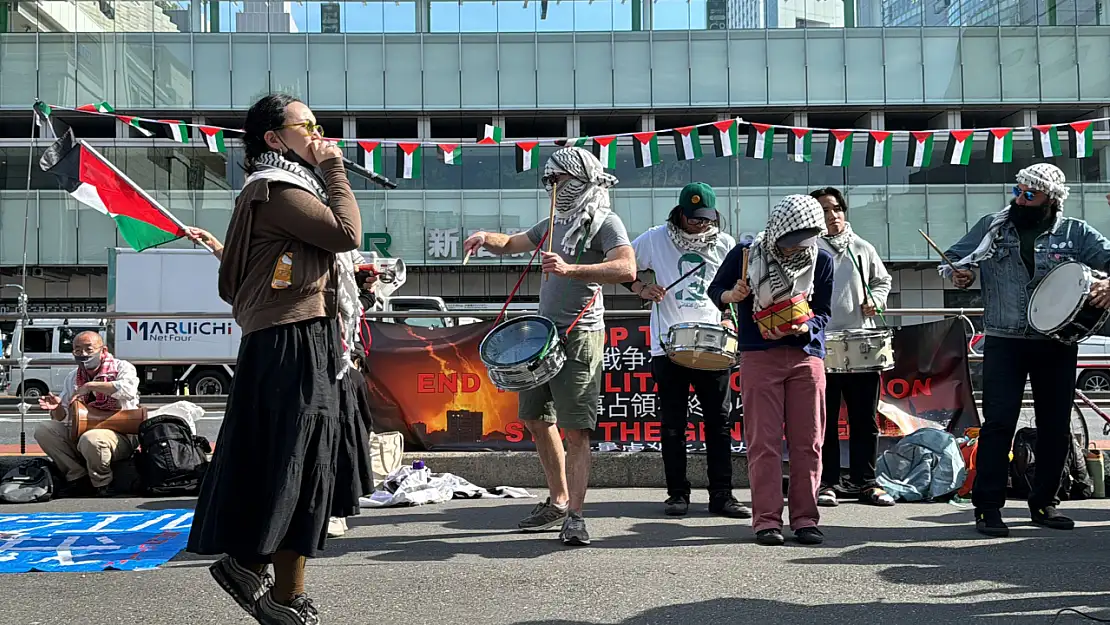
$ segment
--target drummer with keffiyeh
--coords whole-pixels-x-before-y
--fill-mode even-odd
[[[732,324],[709,300],[706,293],[709,282],[736,241],[727,233],[721,231],[714,190],[703,182],[692,182],[681,190],[678,203],[669,214],[666,223],[649,229],[632,242],[639,271],[654,271],[656,284],[648,284],[638,279],[625,286],[644,300],[653,302],[650,319],[652,376],[657,385],[661,416],[662,457],[668,493],[663,510],[670,516],[686,515],[690,503],[691,485],[687,478],[686,440],[691,385],[701,405],[706,451],[710,513],[735,518],[751,518],[751,511],[732,496],[732,442],[729,418],[732,400],[730,390],[731,369],[713,370],[694,369],[672,361],[666,354],[663,343],[670,326],[681,323]],[[694,273],[681,280],[690,270]],[[672,284],[670,291],[663,286]]]
[[[1028,322],[1029,302],[1035,290],[1051,269],[1072,260],[1100,272],[1110,271],[1110,241],[1083,220],[1064,216],[1063,210],[1069,191],[1063,171],[1051,163],[1036,163],[1018,171],[1011,201],[999,212],[982,217],[967,234],[944,253],[956,267],[955,271],[945,262],[938,270],[959,288],[971,287],[976,277],[971,268],[977,267],[981,276],[985,334],[983,373],[983,426],[979,433],[976,476],[972,491],[977,531],[990,537],[1005,537],[1010,533],[1000,513],[1006,499],[1009,456],[1020,412],[1027,379],[1031,387],[1037,428],[1036,469],[1028,503],[1033,524],[1067,531],[1074,527],[1073,520],[1057,512],[1059,484],[1071,446],[1070,414],[1073,406],[1078,345],[1057,341],[1037,332]],[[1110,282],[1103,278],[1094,283],[1090,292],[1093,307],[1110,308]]]
[[[834,278],[832,256],[816,244],[827,231],[820,202],[808,195],[790,195],[782,199],[772,210],[766,228],[750,243],[740,243],[727,255],[708,290],[709,298],[723,311],[735,304],[741,356],[740,379],[744,411],[744,436],[747,446],[756,542],[767,546],[783,544],[782,447],[784,425],[790,462],[788,499],[792,532],[800,544],[822,544],[817,503],[825,413],[825,328],[830,318]],[[747,252],[747,275],[741,272]]]

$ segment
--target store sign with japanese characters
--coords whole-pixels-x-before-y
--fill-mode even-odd
[[[447,261],[456,260],[461,261],[464,255],[463,244],[466,238],[481,230],[477,229],[469,229],[465,231],[461,228],[426,229],[426,261]],[[498,256],[483,247],[472,256],[472,260],[479,259],[498,258]],[[527,260],[531,255],[530,251],[503,256],[503,258]],[[505,228],[502,233],[511,235],[528,230],[526,228]]]

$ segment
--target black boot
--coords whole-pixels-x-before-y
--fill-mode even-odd
[[[977,531],[985,535],[993,537],[1007,537],[1009,534],[1008,526],[1002,521],[1000,510],[996,509],[975,509],[976,527]]]
[[[1074,521],[1068,517],[1059,514],[1054,506],[1046,506],[1042,508],[1031,508],[1031,517],[1034,524],[1043,526],[1051,529],[1066,530],[1070,530],[1074,528]]]

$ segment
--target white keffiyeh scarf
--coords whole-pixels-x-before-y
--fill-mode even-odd
[[[559,224],[571,224],[561,243],[563,251],[569,256],[574,255],[580,241],[584,241],[583,248],[588,247],[611,211],[608,189],[618,184],[618,179],[605,171],[599,160],[590,151],[577,147],[567,147],[556,151],[546,163],[543,178],[545,187],[550,196],[554,175],[566,174],[572,177],[557,186],[555,201],[555,222]]]
[[[695,233],[689,233],[674,225],[671,221],[666,221],[667,232],[672,243],[681,251],[689,251],[700,252],[713,247],[716,243],[719,233],[719,229],[717,225],[712,225],[703,232]]]
[[[351,354],[363,310],[359,297],[359,289],[356,278],[357,265],[363,262],[363,257],[357,250],[336,254],[337,276],[337,298],[340,317],[339,321],[342,343],[342,359],[337,379],[341,379],[351,366]],[[281,182],[292,185],[312,193],[326,206],[329,202],[329,197],[323,184],[316,174],[303,165],[289,160],[276,152],[271,151],[265,153],[255,162],[256,170],[247,177],[244,186],[255,180],[262,179],[274,182]]]
[[[829,235],[827,233],[824,237],[825,241],[833,248],[838,255],[843,253],[851,244],[856,237],[849,222],[845,222],[843,230],[839,233],[834,235]]]
[[[808,293],[811,289],[818,250],[815,244],[788,257],[784,256],[775,243],[782,236],[799,230],[818,229],[821,236],[827,232],[821,205],[817,200],[807,195],[790,195],[782,199],[771,212],[766,229],[757,235],[749,251],[748,276],[754,292],[754,310],[758,311],[802,293]]]

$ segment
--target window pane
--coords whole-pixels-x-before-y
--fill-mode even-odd
[[[1040,96],[1039,74],[1032,69],[1038,67],[1036,29],[1026,28],[1002,29],[1000,43],[1000,57],[1002,65],[1002,81],[1003,99],[1007,101],[1036,102]]]
[[[193,48],[195,57],[195,68],[203,68],[203,72],[195,75],[199,78],[193,82],[193,93],[196,107],[231,108],[231,48],[229,35],[216,35],[194,34]],[[236,81],[242,77],[236,72]]]
[[[637,75],[641,80],[646,76],[650,76],[652,95],[652,105],[657,106],[687,106],[691,104],[689,43],[687,33],[657,33],[653,36],[650,55],[651,68],[650,73]]]
[[[35,35],[29,34],[5,33],[0,39],[0,106],[26,107],[37,93],[36,78],[36,48]]]
[[[943,29],[932,29],[924,32],[923,45],[925,99],[931,103],[959,103],[963,98],[959,32],[955,30]]]
[[[824,32],[816,30],[807,31],[806,48],[806,68],[808,100],[810,104],[827,104],[842,103],[846,102],[845,61],[845,50],[843,36],[841,31]]]
[[[41,247],[39,262],[43,264],[76,264],[77,260],[76,246],[77,216],[78,202],[65,192],[42,191],[38,193],[38,236]],[[107,263],[107,251],[102,251],[103,264]]]
[[[270,60],[270,91],[285,93],[309,102],[308,78],[307,39],[300,35],[291,35],[275,34],[270,36],[269,54]],[[240,66],[236,65],[236,72]]]
[[[727,105],[729,101],[729,84],[722,78],[728,76],[728,33],[724,31],[705,33],[690,42],[690,59],[689,64],[691,92],[691,98],[698,106]]]
[[[999,40],[996,31],[982,32],[973,29],[964,31],[962,39],[962,53],[959,59],[963,66],[962,74],[963,80],[963,94],[965,102],[996,102],[1001,99],[1001,82],[999,54]]]
[[[39,35],[39,54],[38,91],[39,96],[44,102],[66,106],[76,106],[83,103],[76,102],[76,55],[74,34],[56,34],[44,33]]]
[[[762,33],[755,34],[742,31],[729,31],[729,99],[733,105],[756,104],[764,104],[768,102],[768,89],[766,69],[767,55],[766,42]]]
[[[390,40],[388,45],[384,47],[385,85],[385,107],[395,109],[419,109],[422,104],[422,83],[415,78],[420,75],[422,70],[421,55],[421,47],[418,39],[398,35]],[[359,61],[355,59],[356,68]]]
[[[916,33],[911,37],[902,36],[902,31],[887,31],[884,42],[885,48],[884,62],[886,85],[886,101],[892,103],[920,102],[924,101],[923,73],[921,41]]]
[[[767,44],[767,76],[770,99],[778,104],[804,104],[806,100],[806,67],[800,60],[806,58],[804,40],[796,38],[790,33],[782,35],[769,30]]]
[[[611,108],[614,102],[613,43],[609,36],[585,35],[576,39],[573,47],[575,58],[574,81],[576,106],[583,108]]]
[[[499,91],[499,101],[501,108],[531,108],[537,106],[536,42],[532,36],[508,35],[500,37],[500,68],[498,73]],[[598,91],[611,91],[611,80],[596,85]],[[606,101],[611,102],[611,95]],[[602,63],[607,67],[608,63]]]
[[[423,96],[425,109],[458,109],[462,101],[460,55],[459,37],[444,35],[428,35],[423,46],[424,64],[423,78],[424,86]],[[469,56],[471,48],[468,44],[461,49]],[[488,81],[481,81],[479,85],[489,90]]]
[[[1074,102],[1079,97],[1077,56],[1075,30],[1071,28],[1041,28],[1039,41],[1041,97],[1043,101],[1059,101]]]
[[[193,105],[192,82],[192,73],[193,65],[191,41],[188,35],[156,34],[154,48],[154,66],[152,74],[155,99],[155,106],[165,108],[188,108]],[[132,72],[138,72],[137,67],[128,64],[123,67],[123,75],[130,81]],[[135,80],[142,79],[136,75]]]

